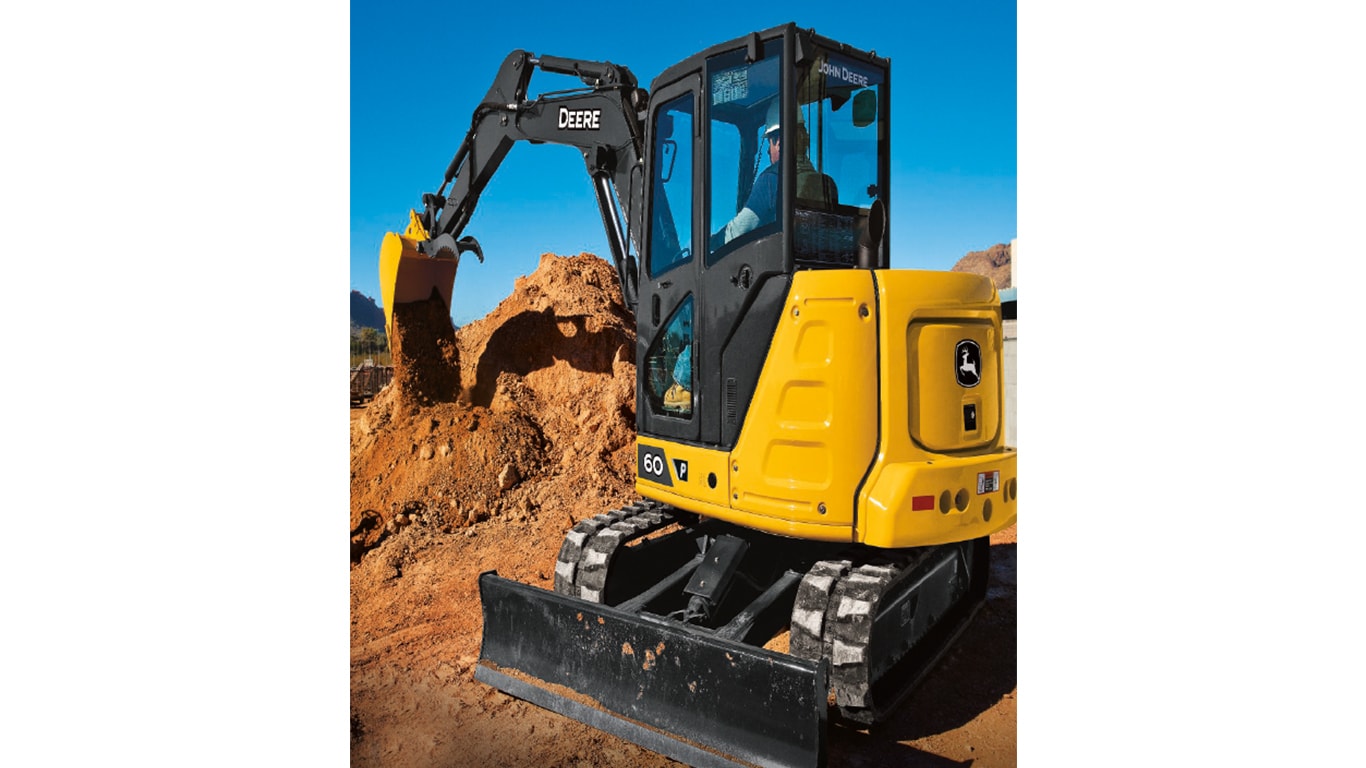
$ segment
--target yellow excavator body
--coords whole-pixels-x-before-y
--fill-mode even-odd
[[[791,537],[896,548],[943,544],[986,536],[1015,523],[1016,455],[1004,442],[1001,317],[997,292],[987,278],[961,273],[900,270],[822,270],[797,273],[764,364],[758,387],[733,451],[721,451],[644,435],[637,441],[666,457],[667,484],[638,472],[637,491],[644,496],[712,518]],[[971,360],[978,374],[971,388],[962,387],[958,375],[964,341],[979,350]]]

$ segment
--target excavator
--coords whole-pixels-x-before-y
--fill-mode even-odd
[[[460,256],[485,257],[479,241],[464,232],[483,190],[516,142],[563,144],[580,150],[593,185],[622,295],[636,322],[637,503],[582,519],[566,533],[554,567],[553,591],[484,573],[479,580],[484,627],[476,680],[693,766],[824,766],[829,723],[866,728],[885,720],[961,634],[985,600],[991,534],[1016,522],[1017,451],[1005,444],[1002,307],[993,282],[976,274],[890,269],[890,61],[789,23],[710,47],[664,70],[645,90],[624,66],[513,51],[500,66],[436,192],[424,195],[405,232],[385,235],[380,254],[381,291],[391,339],[395,305],[439,298],[448,306]],[[529,82],[536,71],[578,78],[575,87],[529,96]]]

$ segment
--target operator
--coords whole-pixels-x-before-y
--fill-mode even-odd
[[[690,390],[692,379],[691,352],[691,343],[685,345],[676,362],[672,371],[672,377],[675,383],[667,390],[664,396],[664,405],[666,409],[686,413],[691,412],[691,394]]]
[[[770,164],[757,177],[744,206],[732,220],[710,237],[710,244],[713,251],[743,234],[776,220],[781,196],[780,153],[781,145],[780,100],[775,97],[768,107],[764,137],[767,141]],[[835,203],[836,195],[833,181],[816,170],[807,156],[810,138],[799,113],[793,138],[797,147],[798,197]]]

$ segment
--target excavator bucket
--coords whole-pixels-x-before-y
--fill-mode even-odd
[[[480,662],[475,671],[475,680],[696,767],[769,766],[816,768],[825,764],[828,678],[827,663],[808,661],[609,606],[576,599],[506,579],[490,571],[479,578],[484,625]]]
[[[386,332],[390,340],[394,339],[393,316],[395,304],[428,300],[436,292],[449,310],[458,262],[458,255],[432,257],[418,251],[417,244],[429,238],[416,213],[410,210],[410,224],[405,234],[387,233],[381,245],[380,260],[381,297],[386,319]]]

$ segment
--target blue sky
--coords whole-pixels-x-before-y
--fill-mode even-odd
[[[384,233],[405,228],[408,209],[420,207],[421,193],[436,191],[476,107],[506,54],[517,47],[538,54],[610,61],[630,68],[644,88],[663,69],[711,45],[790,21],[891,59],[893,89],[892,267],[948,270],[963,254],[1016,238],[1016,6],[1014,0],[841,4],[789,1],[778,12],[761,5],[730,5],[724,18],[707,18],[693,6],[624,3],[621,12],[593,13],[588,6],[559,3],[481,4],[421,4],[363,1],[352,3],[350,35],[351,287],[379,300],[377,256]],[[582,160],[572,147],[520,144],[514,147],[487,189],[466,231],[481,240],[487,261],[463,258],[455,286],[452,315],[458,324],[482,317],[510,292],[516,277],[534,270],[543,252],[610,254]],[[530,85],[533,92],[569,87],[578,81],[539,72]]]

